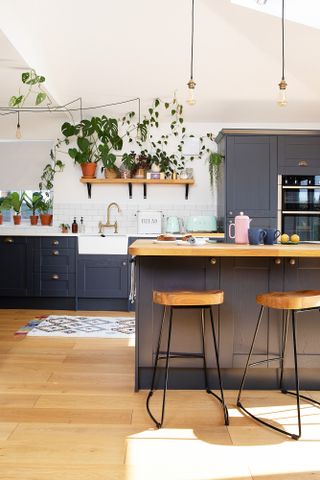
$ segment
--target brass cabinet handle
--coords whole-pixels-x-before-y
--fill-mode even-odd
[[[57,274],[53,274],[51,277],[52,280],[59,280],[59,275]]]
[[[308,162],[305,160],[301,160],[298,162],[298,166],[308,166]]]
[[[57,250],[53,250],[52,253],[53,256],[58,256],[59,255],[59,251]]]
[[[276,258],[274,261],[275,264],[277,265],[281,264],[281,259],[280,258]]]
[[[5,239],[4,237],[4,243],[8,244],[12,244],[14,243],[14,239],[10,237],[6,237]]]
[[[52,245],[56,245],[55,246],[59,245],[59,241],[57,240],[53,240],[52,243]]]
[[[289,261],[290,266],[291,265],[295,265],[296,264],[296,260],[293,258],[292,257]]]
[[[125,266],[128,264],[124,261],[123,263],[122,261],[122,265]]]
[[[218,262],[217,261],[216,258],[211,258],[210,261],[211,264],[214,265]]]

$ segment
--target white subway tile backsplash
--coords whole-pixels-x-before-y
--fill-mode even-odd
[[[112,222],[117,219],[119,226],[119,230],[123,233],[136,233],[137,229],[137,221],[136,212],[139,210],[158,210],[163,212],[164,218],[163,224],[165,227],[165,218],[169,216],[177,216],[184,219],[189,216],[194,215],[213,215],[216,211],[215,200],[212,205],[208,204],[194,204],[190,203],[186,206],[178,206],[174,204],[165,205],[161,204],[129,203],[120,205],[121,209],[119,213],[113,208],[110,213],[110,221]],[[75,204],[55,203],[54,208],[54,226],[58,226],[62,223],[72,223],[75,216],[80,223],[80,217],[83,217],[86,230],[86,233],[96,233],[98,229],[98,225],[100,221],[104,222],[106,219],[106,203]]]

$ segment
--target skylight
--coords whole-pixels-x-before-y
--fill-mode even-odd
[[[285,19],[314,28],[320,29],[320,4],[319,0],[287,0],[285,6]],[[258,4],[256,0],[229,0],[234,4],[255,10],[260,12],[279,17],[281,17],[281,0],[269,0],[264,4]]]

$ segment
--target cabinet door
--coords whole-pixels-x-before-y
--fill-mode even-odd
[[[318,175],[320,167],[320,136],[303,136],[294,135],[292,136],[280,136],[278,142],[278,158],[279,172],[280,174],[305,175],[305,174],[312,175]]]
[[[231,136],[227,138],[226,157],[226,208],[228,217],[233,217],[241,211],[252,217],[276,217],[277,203],[277,138],[272,136]]]
[[[320,359],[319,339],[320,337],[320,314],[318,310],[308,311],[296,314],[297,322],[297,349],[299,357],[298,360],[300,367],[309,367],[318,368]],[[284,290],[315,290],[320,289],[320,258],[290,258],[284,259],[285,265],[285,277]],[[293,368],[292,345],[292,335],[290,326],[288,339],[289,343],[288,354],[285,364],[288,368]]]
[[[221,288],[224,292],[225,303],[220,307],[221,325],[221,364],[226,367],[242,368],[245,364],[253,336],[260,308],[256,301],[256,295],[273,290],[282,290],[283,263],[278,264],[271,258],[234,257],[236,258],[221,258]],[[270,328],[274,323],[278,325],[281,318],[281,312],[275,310],[265,311],[263,322],[257,338],[253,362],[266,358],[266,354],[279,354],[279,341],[275,328]],[[277,366],[272,363],[272,367]]]
[[[32,294],[32,250],[31,246],[32,238],[4,236],[0,238],[0,296],[24,297]]]
[[[83,298],[124,298],[128,297],[128,255],[79,255],[78,260],[78,297]]]

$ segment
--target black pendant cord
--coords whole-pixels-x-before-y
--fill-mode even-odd
[[[196,0],[192,0],[192,13],[191,32],[191,61],[190,70],[191,74],[190,75],[190,79],[193,80],[193,68],[194,50],[194,1]]]
[[[282,0],[282,33],[281,37],[282,45],[282,76],[281,80],[285,80],[285,14],[284,16],[285,10],[285,0]]]
[[[20,128],[20,112],[18,109],[17,118],[17,128]]]

